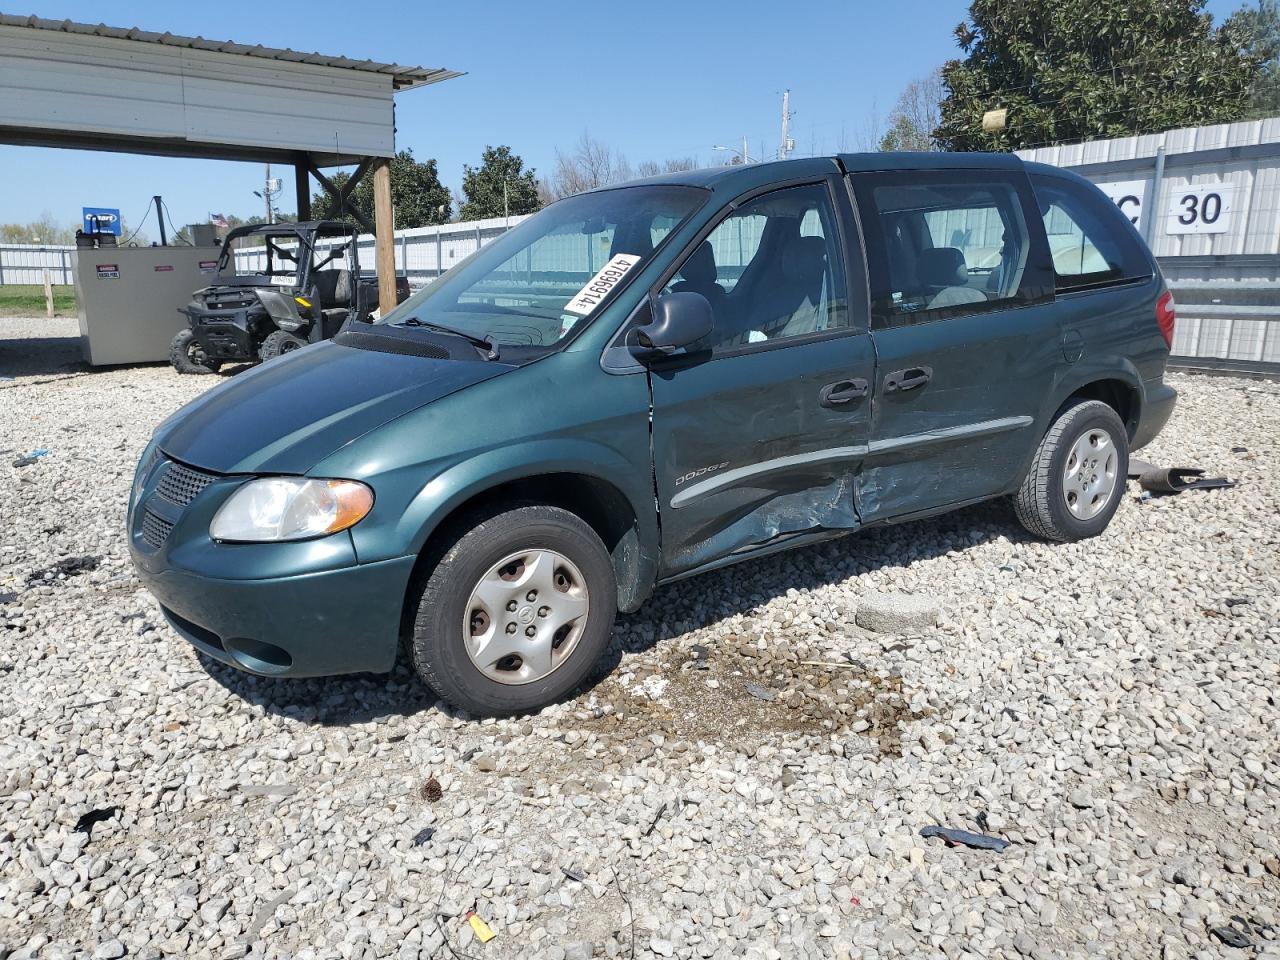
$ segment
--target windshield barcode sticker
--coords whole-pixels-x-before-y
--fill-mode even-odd
[[[564,311],[582,316],[586,316],[590,314],[635,264],[640,261],[641,256],[626,254],[616,254],[606,264],[564,307]]]

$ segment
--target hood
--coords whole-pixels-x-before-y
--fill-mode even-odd
[[[177,460],[217,473],[304,473],[320,460],[373,429],[437,399],[517,368],[497,362],[449,360],[352,348],[325,341],[280,357],[239,375],[187,404],[155,431],[159,449]]]

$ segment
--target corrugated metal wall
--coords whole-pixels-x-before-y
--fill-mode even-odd
[[[1175,130],[1158,134],[1020,151],[1022,158],[1072,169],[1098,184],[1134,219],[1159,261],[1179,305],[1173,352],[1176,365],[1280,373],[1280,117],[1266,120]]]
[[[231,57],[216,52],[87,35],[0,25],[0,125],[172,140],[367,156],[391,156],[394,152],[393,77],[341,68],[244,56]]]

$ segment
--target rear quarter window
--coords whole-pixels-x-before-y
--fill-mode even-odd
[[[1055,288],[1059,292],[1094,288],[1143,280],[1152,276],[1151,262],[1141,242],[1123,216],[1105,195],[1091,185],[1060,177],[1032,174],[1031,179],[1042,215],[1055,273]]]

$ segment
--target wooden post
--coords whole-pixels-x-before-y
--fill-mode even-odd
[[[310,204],[311,200],[308,168],[304,160],[294,164],[297,218],[299,222],[311,220],[311,213]]]
[[[391,198],[390,161],[387,157],[374,160],[373,177],[376,234],[375,239],[375,258],[378,281],[380,315],[384,317],[397,305],[394,242],[394,222]]]
[[[43,270],[43,285],[46,304],[46,314],[48,318],[54,318],[54,300],[51,279],[51,275],[48,269]]]

